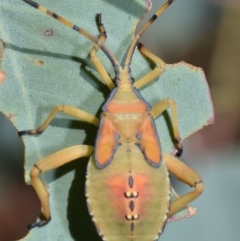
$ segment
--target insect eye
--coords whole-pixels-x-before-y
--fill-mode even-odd
[[[133,84],[135,80],[132,76],[130,82],[131,80],[131,84]]]

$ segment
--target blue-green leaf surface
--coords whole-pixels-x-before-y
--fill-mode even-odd
[[[109,93],[89,59],[88,54],[93,45],[90,41],[55,20],[32,8],[20,0],[2,0],[0,4],[0,38],[4,43],[5,49],[1,67],[7,73],[7,77],[0,87],[0,111],[11,115],[14,123],[18,130],[23,130],[36,128],[41,124],[56,105],[63,104],[73,105],[99,117],[101,107]],[[164,73],[152,83],[142,89],[141,94],[152,106],[164,98],[170,98],[176,101],[177,105],[180,134],[183,139],[213,121],[213,109],[207,83],[203,71],[182,62],[174,65],[167,65]],[[53,1],[41,0],[39,3],[72,21],[97,37],[98,32],[95,20],[96,13],[101,13],[108,37],[105,43],[120,61],[124,58],[136,24],[151,5],[147,0],[124,1],[88,0]],[[26,152],[25,180],[29,182],[29,171],[35,162],[46,156],[64,148],[82,143],[93,145],[96,133],[95,127],[59,114],[44,133],[38,137],[28,136],[24,137]],[[25,240],[74,240],[71,230],[71,222],[68,218],[69,193],[75,179],[74,170],[61,172],[52,171],[41,176],[49,188],[51,209],[53,219],[45,228],[32,230]],[[156,126],[164,152],[173,153],[174,149],[170,134],[171,125],[169,121],[171,115],[169,111],[156,120]],[[133,57],[132,66],[133,75],[136,80],[151,70],[150,64],[136,51]],[[100,50],[98,55],[113,78],[113,69],[105,55]],[[77,225],[81,225],[80,219]]]

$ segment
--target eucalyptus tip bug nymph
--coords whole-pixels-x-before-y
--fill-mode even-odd
[[[38,175],[81,157],[90,157],[87,171],[86,194],[88,206],[99,233],[104,240],[113,241],[133,240],[144,241],[156,240],[164,229],[167,219],[199,196],[203,190],[203,184],[199,175],[173,156],[162,152],[161,143],[156,130],[154,120],[170,106],[173,134],[173,139],[177,151],[176,155],[180,156],[182,152],[178,123],[177,107],[175,101],[169,98],[163,99],[152,107],[148,103],[140,94],[139,89],[149,84],[165,71],[165,64],[163,60],[149,51],[145,46],[140,43],[139,39],[143,34],[157,18],[173,1],[168,1],[160,7],[135,36],[129,46],[124,65],[122,67],[112,52],[105,44],[107,36],[101,14],[96,13],[96,20],[100,35],[96,38],[86,31],[59,15],[30,0],[22,0],[25,2],[50,16],[84,36],[94,43],[89,55],[92,62],[101,77],[111,92],[103,107],[100,119],[85,111],[69,105],[57,105],[38,129],[19,131],[19,136],[40,134],[44,132],[56,115],[61,112],[92,124],[99,127],[95,147],[88,145],[76,145],[59,151],[36,162],[30,173],[31,182],[36,191],[41,203],[45,220],[31,224],[30,228],[42,226],[50,221],[51,215],[48,197],[48,191]],[[131,60],[136,47],[141,53],[156,65],[154,69],[140,79],[135,81],[131,73]],[[195,188],[195,189],[174,201],[170,199],[171,188],[169,177],[169,172],[173,173],[178,179]],[[97,54],[100,48],[110,60],[116,77],[112,80]]]

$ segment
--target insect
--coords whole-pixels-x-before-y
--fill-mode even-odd
[[[159,139],[154,122],[157,117],[170,107],[172,116],[173,135],[178,157],[182,154],[178,124],[177,109],[174,100],[167,98],[158,102],[155,106],[151,107],[141,95],[137,89],[150,83],[164,71],[165,63],[140,43],[139,39],[152,23],[173,1],[168,1],[157,11],[134,37],[129,48],[123,68],[109,49],[104,43],[106,39],[106,32],[99,13],[97,17],[97,24],[100,33],[98,39],[69,21],[38,4],[30,0],[22,0],[25,2],[56,19],[86,37],[95,44],[89,53],[92,62],[105,83],[112,92],[103,106],[100,120],[91,114],[72,106],[66,105],[60,105],[55,107],[40,127],[36,129],[20,131],[19,136],[27,134],[34,135],[44,132],[54,117],[60,112],[70,115],[99,127],[95,147],[88,145],[80,145],[66,148],[36,162],[30,173],[31,182],[36,191],[41,203],[45,219],[31,224],[29,228],[44,226],[51,218],[50,206],[48,196],[48,192],[38,174],[51,170],[80,157],[90,157],[87,171],[86,192],[87,202],[90,214],[100,236],[105,240],[113,241],[132,240],[144,241],[157,240],[162,232],[168,218],[200,195],[203,190],[202,180],[199,175],[176,158],[170,155],[162,153]],[[156,68],[139,80],[135,82],[131,74],[131,59],[136,47],[145,56],[156,64]],[[170,196],[170,190],[169,171],[179,179],[195,189],[171,203]],[[97,55],[100,48],[111,61],[116,77],[112,80]]]

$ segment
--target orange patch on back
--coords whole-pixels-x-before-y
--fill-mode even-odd
[[[121,175],[116,175],[109,177],[106,181],[108,187],[110,187],[106,189],[107,193],[106,194],[109,200],[109,204],[113,207],[115,214],[113,215],[117,215],[119,219],[120,219],[124,220],[125,218],[126,211],[128,207],[128,203],[124,196],[124,192],[126,191],[127,185],[127,175],[125,174],[119,174]]]
[[[148,107],[144,102],[140,101],[130,103],[126,103],[126,105],[122,103],[119,103],[111,101],[106,106],[106,110],[115,113],[130,113],[143,112],[147,110],[148,108]]]
[[[149,184],[149,177],[145,176],[147,175],[138,174],[136,175],[135,173],[134,178],[135,181],[134,182],[137,188],[137,190],[141,189],[142,187],[143,186],[147,184],[148,182]]]
[[[137,214],[142,218],[145,214],[145,208],[148,204],[149,200],[154,198],[153,192],[151,188],[151,176],[139,173],[128,173],[126,174],[121,174],[112,176],[106,179],[106,183],[108,187],[106,194],[109,200],[109,202],[114,209],[115,214],[120,219],[126,220],[125,216],[129,214],[132,215]],[[128,179],[130,174],[133,178],[133,186],[129,187]],[[130,207],[129,205],[132,200],[134,206]],[[129,196],[125,195],[129,192]]]
[[[116,141],[117,132],[116,128],[113,123],[107,116],[103,116],[101,120],[97,139],[96,143],[95,156],[96,163],[99,168],[102,168],[108,165],[111,161],[115,151],[117,147],[117,139]]]
[[[140,144],[138,145],[143,152],[148,162],[155,167],[156,167],[160,166],[161,158],[161,152],[160,145],[156,131],[155,126],[151,117],[149,116],[143,120],[139,129],[138,133],[140,141]]]

